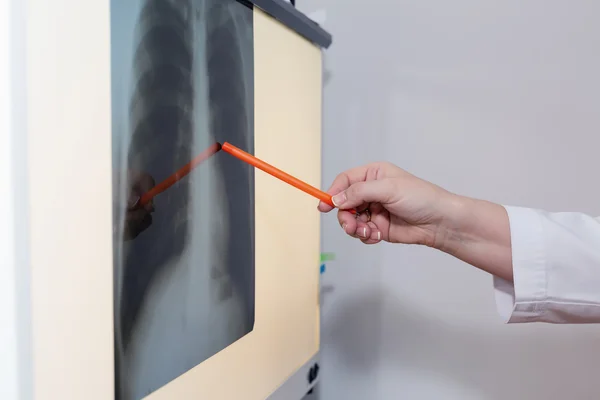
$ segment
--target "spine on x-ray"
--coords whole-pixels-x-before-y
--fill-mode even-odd
[[[210,126],[215,139],[220,142],[229,141],[253,153],[254,134],[253,129],[254,105],[253,90],[254,82],[252,26],[253,15],[238,2],[231,0],[208,0],[206,22],[207,42],[207,68],[209,79]],[[227,259],[223,278],[232,280],[233,288],[243,300],[245,311],[245,329],[251,329],[254,319],[254,270],[248,263],[254,261],[254,197],[253,184],[254,172],[252,168],[228,157],[222,157],[216,160],[225,178],[224,182],[228,203],[228,238],[226,255]]]

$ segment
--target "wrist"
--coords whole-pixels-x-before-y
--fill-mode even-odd
[[[509,219],[505,208],[501,205],[486,201],[453,195],[448,202],[445,217],[439,228],[436,243],[436,248],[483,270],[507,280],[512,280],[512,257]]]
[[[441,202],[440,213],[440,218],[435,231],[435,237],[432,248],[449,253],[453,253],[456,248],[468,241],[472,240],[472,235],[471,231],[474,224],[471,220],[473,218],[472,211],[475,206],[475,200],[470,198],[447,192]]]
[[[506,210],[501,205],[490,202],[449,193],[442,209],[442,217],[439,225],[435,247],[440,250],[451,253],[455,253],[457,249],[469,244],[489,242],[511,245]]]

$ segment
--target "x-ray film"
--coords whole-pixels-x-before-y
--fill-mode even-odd
[[[234,0],[111,0],[111,55],[113,158],[115,397],[119,400],[138,400],[160,388],[252,331],[254,323],[254,172],[251,167],[222,152],[213,155],[145,204],[138,203],[141,197],[215,143],[229,141],[249,152],[254,153],[254,77],[252,8]]]

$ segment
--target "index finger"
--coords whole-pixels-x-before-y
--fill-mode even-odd
[[[368,180],[371,171],[377,168],[377,164],[370,164],[359,167],[355,167],[339,174],[334,180],[327,192],[332,195],[337,194],[345,190],[354,183],[360,182]],[[321,201],[318,207],[321,212],[328,212],[334,208]]]

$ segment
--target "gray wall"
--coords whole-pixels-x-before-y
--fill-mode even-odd
[[[537,207],[553,210],[575,210],[600,215],[600,193],[595,172],[600,169],[597,153],[600,142],[600,26],[597,22],[600,6],[596,1],[518,0],[466,1],[298,0],[298,7],[306,13],[326,9],[325,27],[334,35],[334,43],[325,56],[329,75],[325,90],[324,186],[342,169],[375,160],[388,160],[454,191],[506,204]],[[490,277],[450,257],[423,248],[395,246],[367,247],[343,236],[333,215],[324,217],[323,250],[338,254],[324,276],[322,373],[319,394],[321,399],[514,399],[597,399],[600,384],[596,372],[600,370],[600,326],[505,326],[496,313]]]

